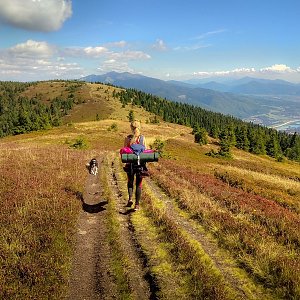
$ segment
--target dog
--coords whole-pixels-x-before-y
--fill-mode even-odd
[[[98,173],[98,162],[96,158],[93,158],[90,162],[88,166],[89,173],[96,176]]]

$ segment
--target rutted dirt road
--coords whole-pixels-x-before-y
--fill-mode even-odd
[[[81,196],[82,206],[82,211],[79,217],[77,230],[75,251],[69,288],[68,299],[119,299],[124,298],[124,289],[128,291],[127,299],[171,299],[172,291],[167,291],[169,287],[164,286],[162,282],[168,282],[162,277],[158,278],[153,270],[157,267],[153,258],[148,257],[140,242],[141,237],[136,235],[136,229],[131,219],[134,214],[144,214],[144,212],[136,212],[125,207],[127,201],[126,178],[119,162],[114,153],[109,153],[100,164],[98,176],[88,175],[84,192]],[[174,200],[168,197],[164,193],[150,177],[144,181],[144,194],[150,193],[155,196],[168,213],[168,217],[174,221],[194,242],[199,244],[222,275],[229,286],[240,299],[266,299],[270,297],[252,288],[251,279],[244,275],[240,277],[236,275],[239,267],[230,260],[230,255],[219,252],[218,245],[200,229],[196,222],[181,214]],[[121,290],[119,286],[118,277],[114,272],[114,264],[113,245],[109,242],[110,228],[112,218],[118,231],[115,241],[119,246],[118,251],[122,258],[122,266],[124,270],[126,287]],[[193,299],[187,293],[183,299]],[[176,259],[173,263],[176,270]],[[148,233],[144,233],[146,239]]]

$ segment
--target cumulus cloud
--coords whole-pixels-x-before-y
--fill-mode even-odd
[[[270,72],[284,73],[289,72],[295,72],[298,70],[293,70],[293,69],[284,64],[276,64],[270,67],[262,68],[261,67],[260,72],[265,72],[263,73]]]
[[[100,46],[96,47],[87,47],[83,49],[83,51],[87,56],[96,57],[102,56],[104,54],[108,52],[108,49],[104,47]]]
[[[12,55],[18,57],[49,57],[53,55],[55,51],[55,47],[51,46],[46,42],[40,42],[32,40],[28,40],[24,43],[20,43],[15,46],[10,48],[8,52]]]
[[[0,0],[0,20],[4,22],[13,26],[25,29],[37,31],[42,31],[46,32],[58,30],[62,25],[72,14],[72,4],[71,0],[8,0]]]
[[[124,41],[94,46],[65,48],[61,48],[43,41],[28,40],[24,42],[17,44],[10,48],[4,49],[0,49],[0,80],[40,80],[52,78],[68,78],[79,78],[84,72],[83,68],[78,64],[90,66],[89,60],[96,60],[101,67],[97,69],[104,71],[112,71],[110,70],[121,71],[134,72],[130,65],[130,61],[146,60],[151,59],[150,55],[142,51],[134,50],[126,50],[127,43]],[[86,72],[93,72],[93,68]]]
[[[60,62],[56,60],[46,59],[35,59],[30,57],[26,58],[25,57],[14,59],[8,58],[4,62],[0,60],[0,80],[17,80],[21,81],[42,80],[58,78],[77,78],[82,72],[82,68],[76,63],[68,63]]]
[[[104,61],[104,62],[98,69],[99,71],[104,72],[116,71],[117,72],[125,72],[134,73],[134,70],[129,66],[127,62],[122,62],[112,59],[111,59]]]
[[[82,72],[82,68],[75,62],[65,62],[65,58],[58,56],[59,49],[45,42],[29,40],[25,42],[18,44],[10,48],[0,50],[0,80],[18,80],[22,81],[37,80],[42,80],[51,78],[77,78]]]
[[[87,47],[73,47],[69,48],[61,49],[61,51],[64,56],[79,57],[98,58],[106,55],[109,51],[106,47],[100,46],[98,46],[94,47],[91,46]]]

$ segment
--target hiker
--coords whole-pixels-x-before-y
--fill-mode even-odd
[[[132,163],[126,163],[124,170],[126,171],[128,179],[127,188],[128,186],[128,192],[129,198],[126,207],[131,207],[133,204],[132,198],[133,194],[134,178],[136,174],[136,179],[135,186],[136,184],[135,199],[135,205],[134,210],[138,210],[141,197],[142,187],[142,180],[147,169],[145,164],[137,166]],[[124,146],[132,149],[134,153],[138,155],[144,151],[146,148],[145,136],[141,135],[140,128],[141,130],[141,125],[139,121],[133,121],[130,125],[132,133],[126,137],[124,142]]]

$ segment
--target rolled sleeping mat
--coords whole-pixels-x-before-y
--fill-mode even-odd
[[[159,152],[154,152],[150,153],[141,153],[139,156],[139,157],[135,154],[122,154],[121,157],[123,163],[127,163],[138,162],[138,157],[140,163],[153,162],[157,162],[159,157]]]

